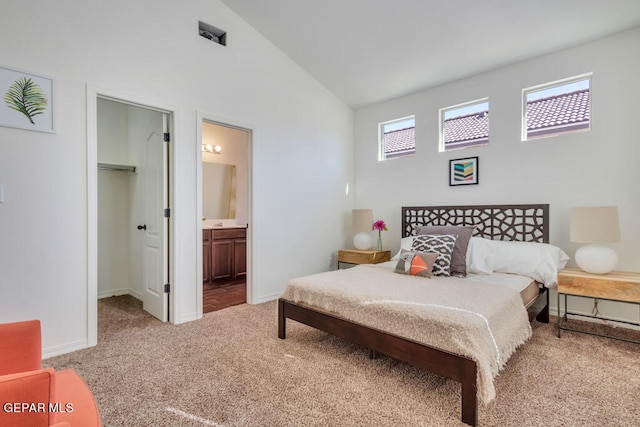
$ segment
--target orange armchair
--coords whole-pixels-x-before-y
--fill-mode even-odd
[[[78,374],[72,369],[57,372],[52,369],[41,369],[41,335],[40,322],[35,320],[20,322],[0,324],[0,425],[4,427],[45,426],[65,427],[69,426],[96,427],[102,426],[94,397],[86,384]]]

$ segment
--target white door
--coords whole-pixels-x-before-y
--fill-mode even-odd
[[[143,254],[143,309],[160,320],[168,322],[168,302],[169,294],[165,287],[169,282],[168,229],[169,225],[168,210],[168,141],[165,141],[164,135],[169,135],[168,122],[168,115],[162,114],[163,133],[153,132],[146,141],[144,150],[145,156],[144,168],[140,172],[143,176],[144,219],[145,223],[138,226],[144,231]]]

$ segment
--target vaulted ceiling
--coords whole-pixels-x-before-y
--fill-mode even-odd
[[[442,84],[581,43],[640,25],[640,0],[322,0],[221,0],[230,8],[347,104],[356,108]]]

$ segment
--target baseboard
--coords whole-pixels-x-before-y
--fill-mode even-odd
[[[87,340],[83,340],[52,347],[43,348],[42,355],[42,359],[44,360],[51,357],[57,356],[79,350],[84,349],[89,347]]]
[[[126,295],[130,294],[130,289],[119,289],[115,290],[112,290],[100,292],[98,294],[98,299],[108,298],[109,297]]]
[[[247,303],[251,304],[258,304],[275,300],[279,299],[280,293],[275,293],[273,294],[261,296],[255,298],[250,302]]]
[[[98,299],[101,299],[115,296],[130,295],[139,300],[142,300],[142,294],[132,289],[120,289],[116,290],[111,290],[98,293]]]
[[[177,324],[184,323],[192,321],[198,320],[202,317],[198,317],[197,313],[195,312],[191,312],[193,313],[187,313],[180,317],[180,319],[174,319],[174,324]]]

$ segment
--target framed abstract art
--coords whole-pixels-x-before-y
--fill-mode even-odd
[[[466,158],[454,159],[449,161],[449,185],[451,186],[479,184],[479,161],[478,157],[468,157]]]

